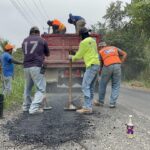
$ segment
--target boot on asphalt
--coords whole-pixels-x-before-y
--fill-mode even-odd
[[[97,101],[99,100],[94,100],[93,104],[95,105],[93,106],[104,106],[104,103]]]

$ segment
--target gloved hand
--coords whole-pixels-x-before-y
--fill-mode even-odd
[[[72,60],[72,55],[68,55],[68,59],[71,60]]]

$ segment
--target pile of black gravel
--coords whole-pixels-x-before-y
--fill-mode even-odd
[[[5,127],[9,132],[9,139],[20,143],[41,143],[45,145],[59,145],[62,143],[69,141],[75,141],[77,142],[84,138],[88,136],[85,131],[87,130],[90,125],[89,122],[88,118],[83,115],[77,114],[76,112],[72,111],[64,111],[64,109],[63,108],[68,97],[64,96],[59,96],[59,94],[56,95],[58,96],[54,96],[50,98],[50,103],[53,108],[52,110],[46,111],[42,114],[37,115],[21,114],[17,120],[13,121],[8,121]]]

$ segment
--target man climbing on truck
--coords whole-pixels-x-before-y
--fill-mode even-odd
[[[69,16],[68,23],[73,24],[75,25],[75,29],[77,34],[79,34],[79,31],[83,28],[84,28],[86,23],[84,18],[80,16],[73,16],[70,12]]]
[[[53,19],[55,20],[48,20],[47,23],[49,26],[50,28],[51,26],[53,30],[53,34],[65,34],[66,32],[66,28],[64,24],[57,19]]]
[[[85,71],[82,83],[82,89],[84,96],[84,104],[82,108],[82,109],[77,110],[77,112],[82,114],[87,113],[92,113],[92,102],[94,95],[94,89],[95,83],[99,69],[100,65],[99,56],[98,54],[96,41],[91,37],[90,38],[89,30],[86,28],[82,28],[79,33],[82,39],[81,43],[80,41],[79,49],[75,55],[69,55],[69,59],[72,59],[73,62],[77,60],[83,59],[85,63],[86,69],[86,71]]]

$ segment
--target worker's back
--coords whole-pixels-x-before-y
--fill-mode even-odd
[[[24,53],[24,65],[25,69],[27,67],[31,67],[36,66],[41,67],[44,59],[45,53],[45,49],[46,41],[44,39],[37,35],[31,35],[27,37],[23,42],[22,46]]]

